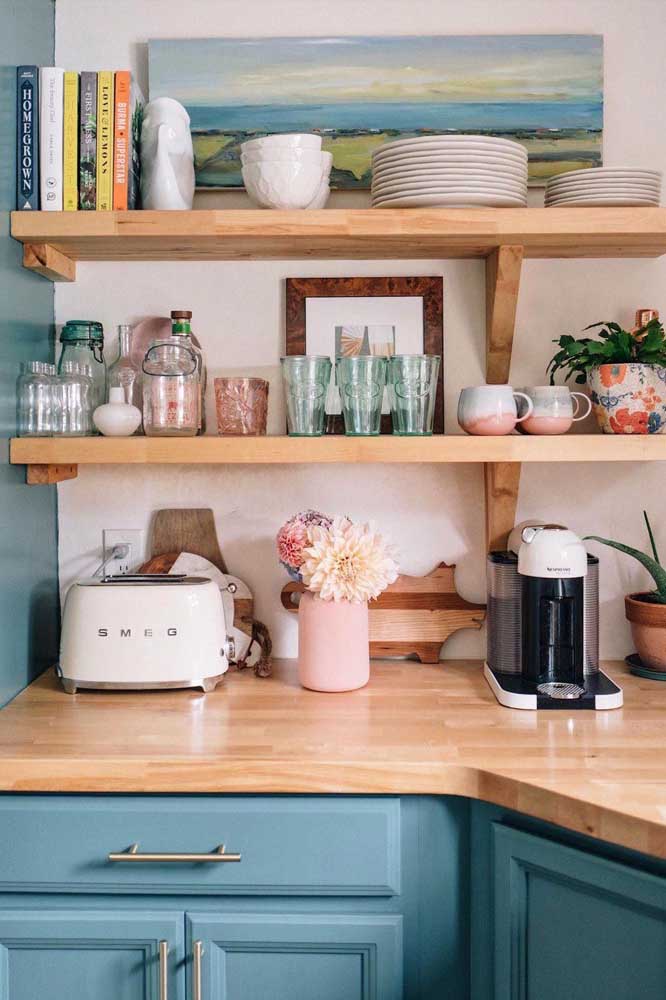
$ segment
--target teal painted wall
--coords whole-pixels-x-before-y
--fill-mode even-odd
[[[0,705],[5,703],[54,661],[57,650],[58,613],[56,487],[26,487],[24,469],[8,465],[8,439],[15,434],[15,382],[21,361],[53,359],[53,285],[21,268],[21,247],[9,237],[9,212],[15,204],[15,93],[17,64],[50,65],[54,58],[54,3],[50,0],[3,0],[0,37],[0,234]]]

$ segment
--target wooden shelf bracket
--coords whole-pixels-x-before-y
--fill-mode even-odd
[[[26,481],[28,485],[50,485],[63,481],[72,479],[78,476],[78,464],[28,464],[26,467]]]
[[[41,275],[49,280],[61,282],[74,282],[76,278],[76,262],[48,244],[35,244],[25,243],[23,249],[23,266],[27,269]]]
[[[484,467],[484,475],[486,546],[487,551],[506,549],[508,535],[515,523],[521,468],[521,462],[515,463],[486,463]]]
[[[517,304],[524,247],[520,245],[503,245],[492,251],[486,259],[486,381],[490,384],[508,384],[514,333]]]

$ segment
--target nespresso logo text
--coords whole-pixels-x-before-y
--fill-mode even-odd
[[[571,567],[554,567],[548,566],[546,571],[561,574],[571,574]]]
[[[154,630],[150,628],[140,629],[134,630],[134,637],[139,636],[146,638],[154,638]],[[118,630],[120,638],[131,638],[133,635],[133,628],[121,628]],[[112,630],[105,628],[100,628],[96,631],[99,637],[109,637]],[[173,637],[177,636],[178,632],[177,628],[166,628],[165,633],[167,637]]]

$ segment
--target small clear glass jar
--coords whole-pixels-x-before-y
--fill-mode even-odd
[[[94,408],[95,392],[94,380],[88,366],[72,361],[65,361],[61,367],[61,371],[56,380],[54,395],[55,401],[54,414],[56,418],[54,433],[63,436],[86,436],[92,434],[92,413]]]
[[[143,411],[144,433],[148,436],[169,436],[182,437],[195,436],[199,433],[200,425],[201,382],[198,358],[187,343],[178,338],[167,338],[152,342],[143,361]]]
[[[17,400],[17,435],[34,437],[51,436],[53,432],[53,381],[50,374],[51,366],[41,362],[27,362],[17,380],[16,394]]]
[[[106,368],[103,351],[104,345],[103,327],[100,322],[85,320],[71,320],[65,323],[61,331],[60,339],[62,350],[58,363],[58,373],[62,375],[64,363],[70,362],[90,365],[90,374],[93,379],[93,408],[106,402]]]

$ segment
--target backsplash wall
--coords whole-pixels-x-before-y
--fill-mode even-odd
[[[221,546],[231,570],[249,583],[257,598],[257,615],[271,626],[278,655],[296,654],[295,620],[279,607],[279,591],[286,579],[274,556],[274,533],[287,516],[305,505],[377,519],[397,545],[404,572],[425,573],[440,559],[458,563],[458,588],[470,600],[484,600],[482,467],[470,466],[186,467],[81,467],[78,479],[59,485],[59,550],[61,590],[100,562],[102,527],[148,528],[153,510],[166,506],[209,506],[214,509]],[[605,162],[666,168],[666,137],[663,133],[659,47],[666,23],[662,2],[640,0],[629,12],[619,0],[564,2],[557,7],[526,2],[413,2],[408,6],[393,0],[318,2],[255,0],[200,0],[185,7],[173,2],[115,2],[99,19],[100,1],[58,0],[56,17],[56,64],[93,69],[130,65],[146,84],[148,38],[309,34],[429,33],[597,32],[605,35]],[[284,349],[284,278],[288,276],[443,274],[444,282],[446,430],[453,433],[459,388],[483,381],[485,299],[483,262],[435,261],[310,262],[79,264],[76,284],[56,286],[56,323],[78,316],[102,320],[113,359],[114,326],[177,308],[193,309],[193,326],[206,352],[210,380],[218,374],[260,374],[270,379],[269,433],[283,430],[284,416],[279,379],[279,358]],[[656,306],[666,315],[666,261],[528,261],[524,264],[511,378],[514,385],[542,382],[555,337],[606,317],[630,324],[635,306]],[[652,509],[660,536],[658,512],[666,473],[660,465],[533,466],[524,467],[518,515],[562,520],[581,533],[608,534],[640,544],[642,505]],[[641,570],[606,549],[602,557],[602,655],[623,655],[631,649],[621,595],[646,584]],[[446,656],[482,656],[484,634],[464,631],[447,643]],[[198,207],[236,207],[245,203],[242,194],[207,193],[196,197]],[[365,195],[339,195],[335,204],[365,204]],[[214,427],[213,394],[209,390],[208,425]],[[79,24],[87,23],[84,47]]]

